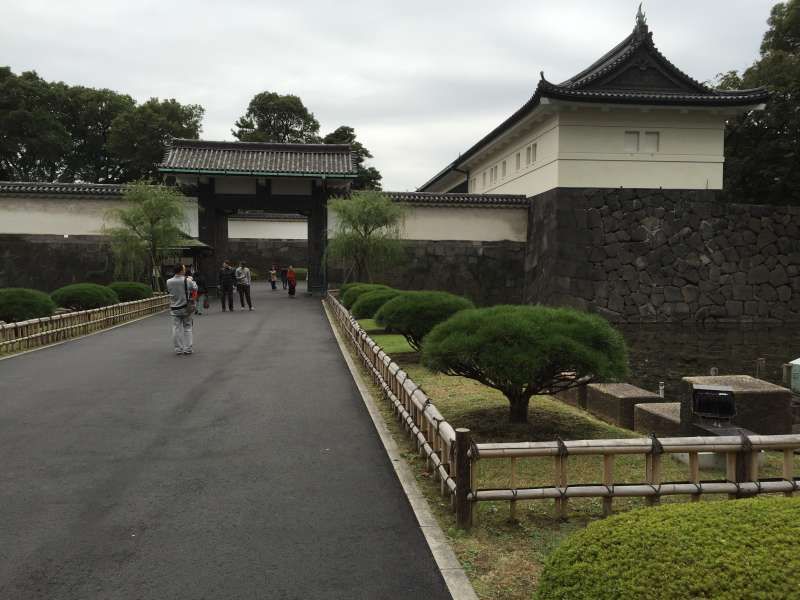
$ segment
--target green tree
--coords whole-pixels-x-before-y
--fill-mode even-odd
[[[239,141],[285,143],[319,143],[319,124],[315,117],[305,106],[299,97],[291,94],[284,95],[266,91],[255,95],[250,102],[246,113],[236,121],[233,134]]]
[[[627,373],[627,351],[623,336],[601,317],[572,309],[519,305],[463,310],[433,328],[423,340],[422,363],[432,370],[475,380],[502,392],[510,403],[510,423],[527,423],[530,398],[535,395],[556,393],[576,386],[585,381],[619,379]]]
[[[329,261],[339,260],[345,264],[349,273],[354,272],[356,281],[372,281],[372,274],[381,266],[403,260],[403,250],[400,240],[401,226],[405,213],[405,209],[377,191],[363,191],[354,193],[351,197],[333,199],[329,204],[335,220],[333,236],[329,241],[326,253]]]
[[[376,168],[365,166],[365,161],[374,157],[365,146],[364,147],[356,138],[355,130],[351,127],[342,125],[334,131],[326,135],[323,139],[323,143],[328,144],[346,144],[350,146],[354,164],[358,174],[357,178],[353,181],[352,189],[357,190],[382,190],[381,183],[382,175]]]
[[[171,253],[180,243],[186,223],[184,209],[184,197],[173,188],[137,182],[128,186],[123,197],[128,206],[109,211],[108,218],[114,225],[106,228],[106,232],[109,236],[115,258],[115,277],[132,278],[146,269],[151,277],[153,289],[157,291],[161,289],[160,273],[159,267],[163,258]]]
[[[141,105],[128,112],[121,114],[112,121],[108,145],[110,152],[120,161],[121,171],[119,181],[132,181],[150,178],[156,180],[158,173],[156,165],[162,161],[169,141],[173,138],[197,139],[201,130],[201,125],[204,109],[198,105],[183,105],[174,99],[160,100],[152,98]]]
[[[18,76],[12,73],[9,67],[1,67],[0,72],[0,180],[54,181],[58,179],[62,168],[64,157],[70,149],[72,144],[69,132],[61,121],[61,110],[65,101],[62,88],[55,88],[41,78],[34,72],[25,72]]]
[[[768,21],[769,29],[764,35],[759,59],[741,75],[735,71],[719,75],[717,81],[721,89],[736,89],[766,86],[772,93],[765,111],[753,111],[729,120],[726,133],[725,197],[731,201],[785,204],[800,204],[800,111],[797,106],[800,101],[800,0],[791,0],[774,5]]]

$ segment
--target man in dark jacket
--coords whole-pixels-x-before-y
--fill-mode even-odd
[[[219,287],[222,304],[222,311],[226,311],[226,302],[227,300],[228,310],[232,312],[233,310],[233,292],[236,281],[235,272],[228,262],[224,260],[222,268],[219,273]]]

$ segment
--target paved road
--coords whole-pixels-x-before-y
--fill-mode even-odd
[[[0,599],[173,599],[450,598],[336,345],[318,299],[294,298],[261,287],[254,289],[255,312],[221,313],[215,304],[211,314],[195,318],[195,355],[173,356],[167,315],[158,315],[118,329],[0,362]]]

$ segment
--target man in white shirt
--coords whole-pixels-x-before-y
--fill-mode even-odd
[[[166,282],[166,287],[170,297],[170,312],[173,319],[173,339],[174,351],[176,355],[191,355],[193,351],[192,315],[189,306],[192,295],[197,289],[197,284],[185,275],[185,266],[179,263],[174,270],[174,276]]]
[[[250,291],[251,283],[251,273],[245,262],[241,261],[235,273],[238,294],[240,299],[241,309],[244,310],[246,299],[249,310],[253,310]]]

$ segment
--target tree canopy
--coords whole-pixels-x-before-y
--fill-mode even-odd
[[[112,225],[105,230],[109,236],[115,260],[115,276],[127,279],[138,279],[145,271],[152,275],[153,289],[160,290],[160,276],[158,269],[162,259],[173,251],[181,241],[185,224],[184,197],[174,188],[137,182],[129,186],[124,195],[127,206],[109,212],[108,216]]]
[[[233,134],[239,141],[285,143],[319,143],[319,123],[314,116],[305,106],[299,97],[291,94],[284,95],[266,91],[258,94],[250,101],[246,113],[236,121]]]
[[[355,192],[350,198],[339,198],[331,200],[329,206],[334,216],[334,230],[332,238],[328,241],[327,256],[328,260],[341,260],[358,281],[370,281],[377,267],[403,259],[403,251],[400,241],[400,229],[405,212],[403,207],[393,202],[389,198],[377,191]]]
[[[373,156],[366,147],[357,140],[355,130],[349,126],[343,125],[327,135],[323,138],[323,143],[328,144],[350,144],[353,159],[358,175],[357,179],[353,181],[352,189],[357,190],[382,190],[381,186],[382,174],[374,167],[367,167],[365,164],[366,159],[371,159]]]
[[[741,74],[734,70],[718,76],[718,86],[723,89],[736,89],[766,86],[772,94],[765,111],[752,111],[729,121],[726,134],[725,196],[729,201],[800,205],[800,111],[797,106],[800,99],[800,0],[790,0],[773,6],[768,22],[769,28],[764,36],[759,59]]]
[[[154,98],[139,106],[131,96],[110,90],[68,85],[62,82],[46,82],[33,71],[15,75],[8,66],[0,69],[0,179],[12,180],[111,183],[122,183],[156,175],[154,165],[163,159],[166,144],[170,136],[193,138],[199,137],[203,108],[197,105],[183,105],[174,100],[159,100]]]

